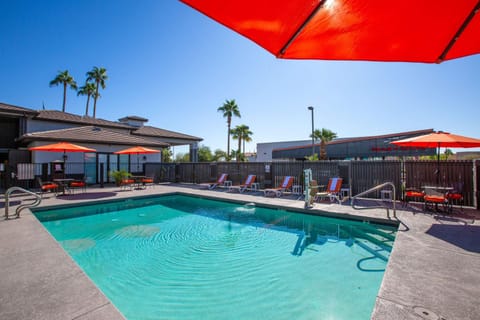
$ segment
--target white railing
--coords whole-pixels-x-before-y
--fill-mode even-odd
[[[387,216],[390,217],[389,211],[389,207],[384,205],[382,206],[377,206],[359,207],[355,207],[355,201],[359,198],[365,195],[384,188],[388,186],[391,186],[392,190],[392,199],[393,211],[393,215],[396,219],[396,208],[395,204],[396,194],[396,190],[395,185],[391,182],[386,182],[384,183],[376,186],[360,193],[352,197],[351,204],[352,208],[356,210],[363,210],[381,208],[386,208],[387,212]]]
[[[15,211],[16,218],[19,218],[20,214],[20,213],[23,209],[30,208],[38,206],[41,202],[41,196],[38,194],[20,187],[10,187],[5,193],[5,219],[9,219],[9,198],[11,194],[15,191],[19,191],[25,193],[35,196],[35,200],[31,203],[26,204],[22,204],[17,207]]]

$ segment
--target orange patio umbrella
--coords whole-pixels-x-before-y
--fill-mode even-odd
[[[180,0],[184,3],[251,40],[271,53],[278,58],[295,59],[348,60],[389,61],[439,63],[443,61],[480,53],[480,0],[467,0],[455,1],[447,0],[397,1],[333,0],[231,0],[227,1],[209,0]]]
[[[118,151],[114,152],[114,154],[137,154],[137,171],[139,166],[139,162],[138,155],[141,154],[147,154],[160,153],[160,151],[155,149],[152,149],[144,147],[138,146],[134,146],[136,147],[133,147]]]
[[[437,155],[437,181],[439,178],[439,172],[440,150],[441,147],[450,148],[467,148],[480,147],[480,139],[479,139],[453,134],[446,132],[440,131],[428,134],[405,139],[394,141],[390,143],[400,146],[409,147],[432,148],[438,148]]]
[[[30,151],[37,151],[58,152],[63,152],[63,157],[65,161],[67,157],[65,152],[93,152],[97,151],[95,149],[89,148],[74,144],[66,142],[61,142],[57,143],[39,146],[29,148]]]

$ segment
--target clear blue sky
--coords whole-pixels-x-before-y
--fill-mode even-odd
[[[202,137],[202,144],[214,149],[226,149],[226,121],[217,110],[227,99],[235,99],[243,117],[233,119],[233,126],[245,124],[253,131],[253,142],[247,145],[247,151],[255,151],[256,143],[295,140],[308,140],[311,132],[311,114],[307,107],[314,106],[315,127],[331,129],[340,137],[367,136],[431,128],[480,138],[480,55],[445,62],[439,65],[402,63],[280,60],[246,39],[175,0],[110,1],[74,0],[68,1],[0,0],[0,102],[36,109],[62,109],[62,87],[49,87],[49,83],[60,70],[68,70],[80,86],[84,84],[86,72],[94,66],[106,68],[109,78],[97,104],[97,118],[116,120],[127,115],[138,115],[149,119],[149,125]],[[85,112],[86,98],[68,90],[66,112],[81,114]]]

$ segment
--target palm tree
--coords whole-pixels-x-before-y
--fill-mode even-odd
[[[93,80],[95,83],[96,88],[95,93],[93,96],[94,100],[93,117],[94,119],[96,116],[96,104],[97,100],[100,96],[98,91],[100,86],[104,89],[105,89],[105,82],[108,78],[106,69],[101,67],[93,67],[92,71],[87,72],[87,81]]]
[[[238,148],[236,152],[235,150],[236,160],[238,163],[240,160],[241,150],[242,134],[240,126],[236,126],[235,128],[231,129],[231,131],[230,132],[233,139],[238,139]]]
[[[254,132],[250,131],[249,126],[243,125],[242,125],[240,127],[243,144],[243,154],[245,155],[246,150],[245,149],[245,143],[247,142],[251,142],[252,140],[251,135],[253,135],[253,133]]]
[[[90,82],[86,82],[84,86],[80,87],[77,93],[77,97],[79,95],[85,95],[87,96],[86,109],[85,115],[88,116],[89,106],[89,101],[91,96],[95,95],[96,88],[95,84]]]
[[[220,149],[216,149],[214,152],[212,161],[220,161],[225,160],[227,159],[227,155],[226,152]]]
[[[234,99],[230,100],[226,100],[224,104],[216,110],[219,112],[222,112],[224,118],[227,118],[227,129],[228,127],[227,136],[227,161],[231,160],[230,159],[230,142],[231,120],[233,116],[239,117],[240,118],[241,116],[237,105]]]
[[[313,134],[313,138],[316,140],[320,140],[320,160],[326,160],[327,158],[326,148],[326,144],[336,138],[337,138],[337,134],[332,131],[328,129],[323,128],[320,130],[318,129],[314,130]],[[312,135],[309,136],[312,138]]]
[[[51,81],[50,82],[50,86],[56,86],[60,84],[62,84],[64,89],[63,92],[63,102],[62,111],[65,112],[66,104],[66,94],[67,86],[70,86],[70,88],[75,90],[77,89],[77,85],[73,77],[69,74],[68,70],[64,70],[66,71],[59,71],[59,72],[55,78]]]
[[[234,139],[238,139],[238,144],[237,161],[240,161],[241,159],[245,160],[245,142],[250,142],[251,140],[250,135],[254,134],[249,130],[249,126],[245,125],[242,124],[237,126],[233,129],[231,130],[232,138]],[[242,143],[243,141],[243,153],[241,147]]]

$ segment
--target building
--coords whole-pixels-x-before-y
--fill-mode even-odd
[[[421,130],[381,135],[350,138],[340,138],[329,142],[326,147],[327,155],[328,159],[333,160],[364,159],[386,159],[406,156],[413,157],[436,154],[436,149],[402,147],[396,146],[390,142],[398,140],[435,132],[431,129]],[[257,144],[257,161],[275,161],[299,159],[311,156],[313,151],[318,155],[320,151],[320,144],[316,143],[312,146],[312,140],[263,143]]]
[[[131,172],[140,171],[138,167],[147,162],[161,162],[161,153],[141,155],[115,155],[115,151],[138,145],[162,150],[171,146],[190,145],[190,158],[195,161],[197,157],[198,144],[203,138],[146,125],[148,119],[136,116],[129,116],[113,121],[77,115],[56,110],[35,110],[3,103],[0,103],[0,163],[14,168],[20,163],[50,163],[56,161],[67,161],[84,167],[77,169],[88,174],[89,183],[97,183],[102,177],[104,182],[109,180],[108,171],[121,169],[125,169]],[[53,152],[28,151],[30,147],[48,144],[62,141],[69,142],[95,149],[94,153],[69,153],[65,158],[61,153]],[[104,168],[101,178],[99,171],[100,167]],[[75,170],[74,166],[69,170]]]

